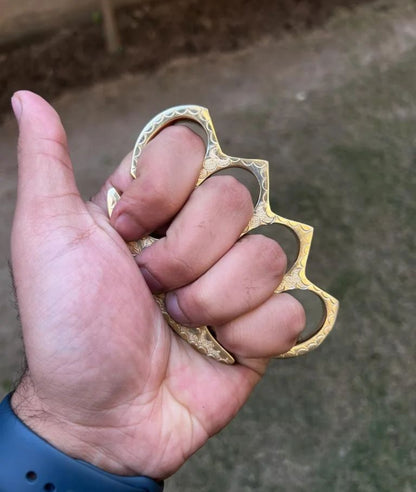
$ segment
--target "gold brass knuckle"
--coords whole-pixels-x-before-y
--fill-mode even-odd
[[[251,220],[242,235],[262,225],[280,224],[292,230],[297,237],[299,245],[298,255],[293,265],[276,288],[275,293],[298,289],[311,291],[320,298],[325,309],[325,314],[321,325],[317,331],[307,339],[298,343],[287,352],[278,356],[278,358],[287,358],[306,354],[320,345],[332,329],[338,313],[339,303],[336,299],[309,281],[306,276],[306,267],[314,230],[311,226],[281,217],[271,211],[269,200],[269,163],[264,160],[232,157],[223,153],[218,142],[211,118],[206,108],[194,105],[184,105],[168,109],[157,115],[147,124],[138,137],[133,152],[131,167],[131,175],[135,180],[138,160],[146,144],[168,125],[180,120],[194,121],[204,129],[207,139],[206,152],[201,172],[197,182],[197,186],[213,174],[225,168],[244,168],[255,176],[259,184],[260,192]],[[167,312],[163,294],[154,297],[170,327],[181,337],[201,353],[223,363],[232,364],[236,361],[218,342],[206,326],[194,328],[184,327],[172,319]],[[157,240],[150,235],[142,239],[128,243],[131,253],[137,254]],[[120,196],[115,189],[110,188],[107,195],[108,212],[110,216]]]

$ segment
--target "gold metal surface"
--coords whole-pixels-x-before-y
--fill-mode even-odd
[[[146,144],[165,127],[179,120],[186,120],[196,122],[204,129],[207,138],[206,153],[197,186],[213,174],[225,168],[244,168],[255,176],[259,184],[260,190],[252,218],[242,235],[262,225],[280,224],[292,230],[298,239],[299,248],[297,257],[293,265],[276,288],[275,293],[298,289],[311,291],[321,299],[325,312],[322,323],[316,332],[307,339],[297,343],[293,348],[278,357],[287,358],[305,354],[319,346],[333,328],[337,316],[339,304],[336,299],[309,281],[306,276],[306,266],[313,235],[313,228],[305,224],[284,218],[272,212],[269,202],[269,166],[267,160],[247,159],[229,156],[223,153],[218,142],[210,115],[206,108],[194,105],[187,105],[170,108],[157,115],[147,124],[138,137],[133,152],[131,168],[131,176],[135,179],[138,160]],[[157,295],[155,299],[168,323],[175,332],[201,353],[227,364],[234,364],[234,359],[215,339],[207,327],[188,328],[176,323],[167,313],[164,301],[164,295]],[[137,254],[157,240],[150,236],[128,244],[132,254]],[[110,216],[121,195],[112,187],[107,194],[108,212]]]

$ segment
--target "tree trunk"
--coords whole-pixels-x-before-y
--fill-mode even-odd
[[[105,39],[106,39],[107,49],[110,54],[113,54],[121,50],[121,45],[119,33],[117,24],[114,13],[113,5],[111,0],[101,0],[101,6],[103,17],[103,23]]]

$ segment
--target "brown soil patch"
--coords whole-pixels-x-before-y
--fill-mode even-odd
[[[122,73],[151,70],[175,57],[193,55],[209,51],[230,51],[246,46],[265,36],[279,37],[284,33],[308,29],[323,23],[338,7],[350,8],[364,2],[357,0],[281,0],[277,2],[266,0],[247,1],[237,0],[202,2],[198,0],[179,0],[168,2],[164,0],[144,0],[138,4],[117,10],[117,20],[124,50],[113,56],[106,52],[102,31],[101,17],[97,14],[87,21],[49,33],[38,39],[27,40],[19,45],[4,46],[0,54],[0,119],[9,109],[10,96],[18,89],[29,89],[42,94],[45,98],[52,98],[70,88],[86,86],[100,80],[118,77]]]

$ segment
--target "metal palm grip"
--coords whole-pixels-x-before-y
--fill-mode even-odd
[[[247,159],[229,156],[223,153],[218,142],[211,118],[206,108],[194,105],[185,105],[168,109],[157,115],[147,124],[138,137],[133,152],[131,167],[131,176],[136,179],[137,162],[146,144],[165,127],[180,120],[197,122],[206,133],[206,152],[201,171],[197,182],[197,186],[216,172],[226,168],[244,168],[254,175],[258,182],[260,189],[259,195],[252,218],[242,235],[262,225],[280,224],[292,230],[297,237],[299,246],[297,257],[293,265],[285,275],[279,286],[275,288],[275,293],[298,289],[311,291],[321,299],[324,309],[324,315],[321,325],[315,333],[307,339],[297,343],[293,348],[277,357],[287,358],[305,354],[319,346],[333,328],[337,315],[339,304],[336,299],[315,285],[307,279],[305,270],[313,235],[313,228],[308,225],[284,218],[272,212],[269,202],[269,166],[267,160]],[[223,363],[232,364],[236,361],[218,342],[206,326],[193,328],[182,326],[170,317],[166,309],[164,301],[165,294],[154,296],[167,322],[174,331],[201,353]],[[148,236],[137,241],[128,242],[128,246],[133,255],[140,254],[143,248],[149,246],[158,239]],[[107,207],[110,216],[120,196],[115,188],[110,188],[107,195]]]

